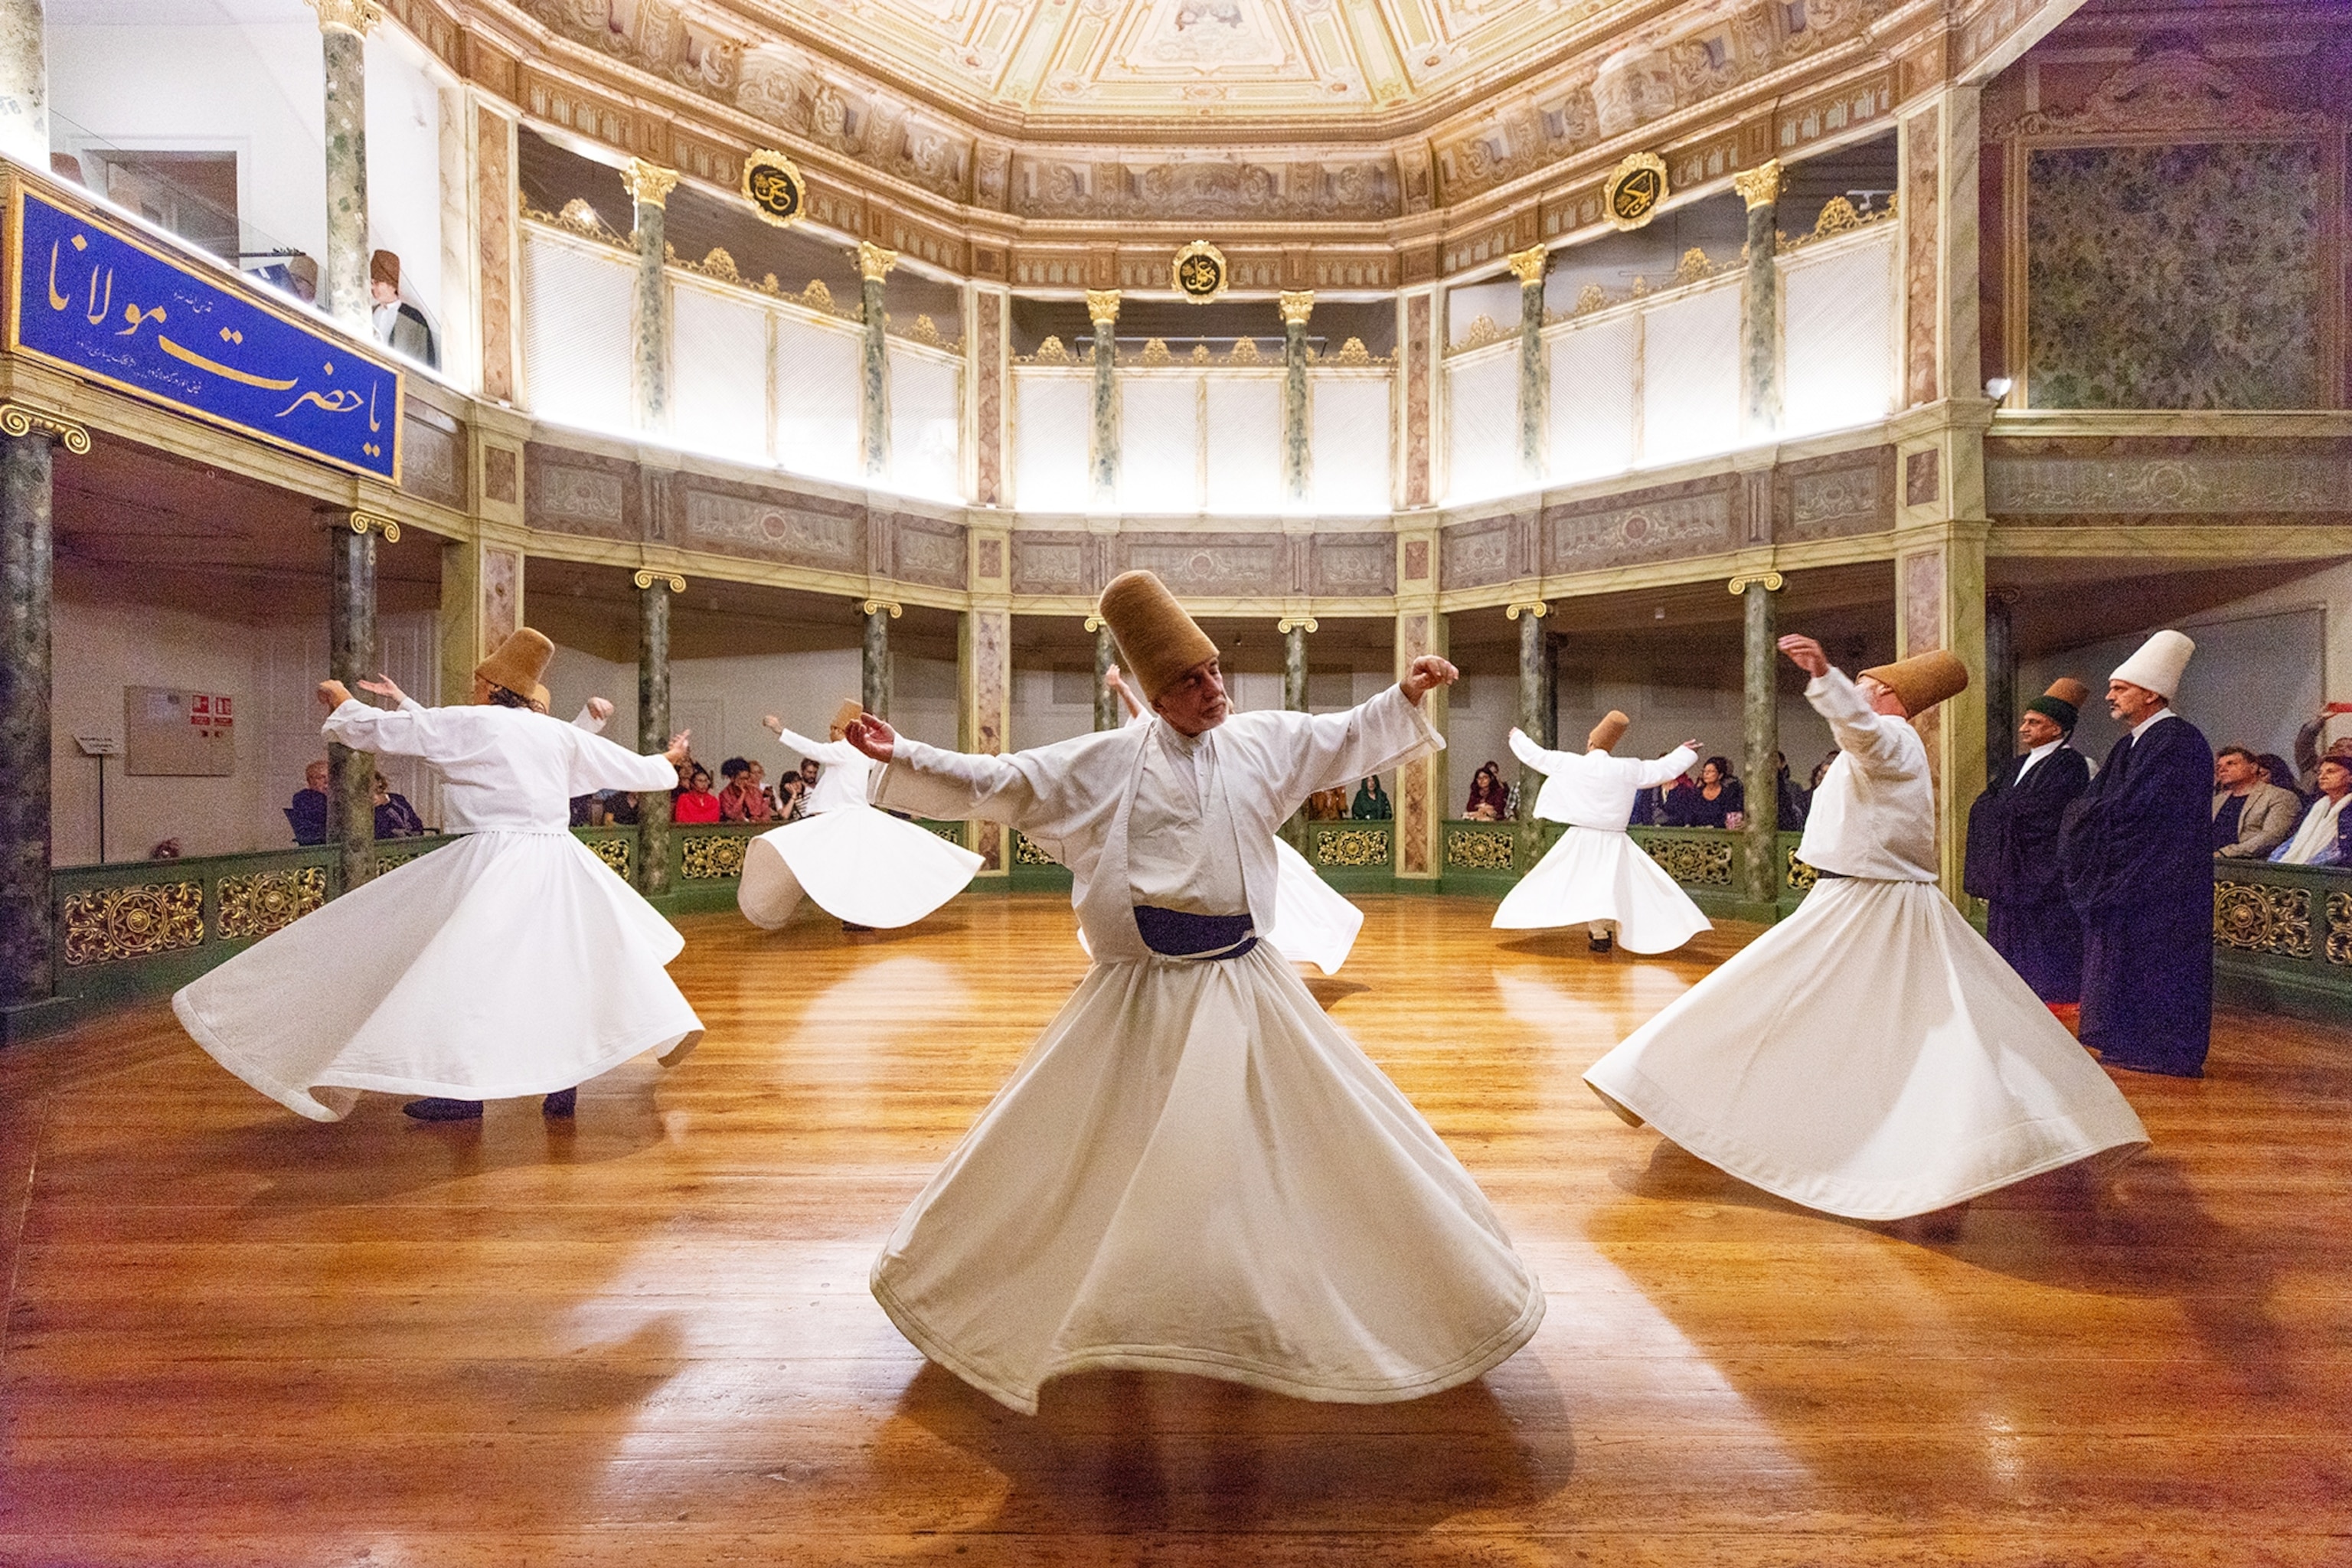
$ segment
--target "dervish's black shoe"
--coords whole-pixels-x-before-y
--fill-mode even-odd
[[[483,1113],[482,1101],[431,1097],[408,1102],[404,1108],[404,1113],[411,1118],[424,1121],[441,1122],[479,1120]]]
[[[843,921],[842,927],[845,933],[870,933],[875,928],[868,926]]]
[[[577,1086],[549,1093],[543,1100],[542,1110],[543,1115],[550,1118],[571,1118],[575,1114]]]
[[[1589,938],[1590,952],[1598,954],[1608,954],[1613,952],[1613,937],[1606,935],[1595,935]]]

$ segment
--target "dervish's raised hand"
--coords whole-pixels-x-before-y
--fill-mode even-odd
[[[673,735],[663,756],[676,767],[681,767],[688,759],[691,730],[681,731]]]
[[[330,679],[318,684],[317,694],[323,706],[331,710],[352,700],[350,691],[341,681]]]
[[[1814,639],[1800,635],[1782,636],[1778,641],[1779,649],[1810,676],[1819,678],[1826,674],[1832,664],[1820,644]]]
[[[614,710],[614,705],[609,700],[600,697],[592,697],[587,701],[586,705],[591,716],[600,723],[609,721]]]
[[[761,721],[763,727],[772,732],[781,736],[783,728],[780,716],[773,714],[768,714]]]
[[[1459,679],[1459,669],[1444,658],[1433,655],[1422,655],[1414,659],[1399,683],[1408,701],[1418,705],[1429,690],[1454,683]]]
[[[887,763],[894,760],[897,734],[885,721],[870,713],[862,714],[845,729],[844,736],[856,750],[877,762]]]
[[[1696,754],[1704,754],[1704,749],[1702,742],[1697,739],[1690,739],[1682,743],[1682,749],[1686,749]]]
[[[389,698],[396,708],[407,700],[406,695],[387,674],[380,673],[373,680],[362,679],[358,683],[361,689]]]

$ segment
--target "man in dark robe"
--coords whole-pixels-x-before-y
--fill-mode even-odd
[[[2210,1046],[2212,984],[2212,861],[2210,809],[2213,753],[2206,737],[2169,706],[2194,645],[2178,631],[2163,630],[2114,672],[2106,693],[2111,714],[2130,729],[2110,752],[2097,775],[2066,812],[2061,839],[2067,892],[2084,926],[2084,957],[2079,1037],[2110,1066],[2181,1077],[2199,1078]]]
[[[2030,703],[2018,727],[2021,753],[1975,802],[1969,816],[1964,890],[1989,902],[1987,940],[2044,1002],[2061,1007],[2081,999],[2083,945],[2082,921],[2068,899],[2058,844],[2064,810],[2090,783],[2089,761],[2068,743],[2089,690],[2079,681],[2063,678]]]

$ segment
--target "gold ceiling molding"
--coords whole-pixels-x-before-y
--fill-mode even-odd
[[[643,205],[663,207],[671,190],[675,188],[680,176],[677,171],[662,167],[642,158],[632,158],[621,172],[622,182],[633,201]]]
[[[1776,204],[1782,181],[1781,164],[1775,159],[1734,175],[1734,185],[1749,211]]]
[[[2277,109],[2252,83],[2189,46],[2161,49],[2122,67],[2102,81],[2079,110],[2069,112],[2028,112],[2000,133],[2032,138],[2224,131],[2246,132],[2311,133],[2327,127],[2325,112],[2298,113]]]

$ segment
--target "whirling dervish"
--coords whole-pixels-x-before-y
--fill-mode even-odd
[[[1835,668],[1812,638],[1783,637],[1780,648],[1811,677],[1805,696],[1830,724],[1841,752],[1816,793],[1799,854],[1822,878],[1799,910],[1664,1009],[1584,1075],[1612,1109],[1741,1180],[1813,1209],[1864,1220],[1896,1220],[1951,1207],[1984,1193],[2105,1152],[2144,1146],[2147,1133],[2114,1084],[1938,889],[1935,805],[1926,747],[1909,721],[1968,686],[1966,666],[1941,649],[1864,671],[1858,684]]]
[[[1312,963],[1327,976],[1337,973],[1348,957],[1363,923],[1363,912],[1326,883],[1287,842],[1277,836],[1275,841],[1277,882],[1274,927],[1260,938],[1291,961]],[[1128,725],[1148,723],[1150,718],[1115,665],[1106,670],[1105,681],[1129,712]]]
[[[1638,793],[1680,776],[1697,758],[1696,739],[1654,762],[1617,759],[1610,753],[1631,724],[1626,715],[1612,710],[1590,731],[1584,754],[1545,750],[1515,727],[1508,735],[1509,747],[1523,763],[1548,776],[1534,807],[1538,818],[1568,823],[1568,832],[1504,900],[1492,922],[1495,929],[1519,930],[1588,924],[1591,951],[1607,953],[1616,942],[1635,953],[1669,952],[1712,925],[1683,889],[1625,833]]]
[[[553,649],[546,637],[525,626],[476,668],[472,705],[425,709],[384,678],[361,686],[395,701],[394,711],[362,704],[337,680],[320,683],[327,737],[358,752],[420,757],[442,773],[446,830],[467,837],[352,889],[183,988],[173,999],[181,1024],[211,1056],[251,1086],[312,1121],[340,1121],[364,1089],[425,1096],[404,1108],[422,1121],[474,1121],[486,1099],[541,1094],[549,1116],[572,1115],[577,1085],[647,1049],[674,1065],[701,1038],[702,1025],[664,967],[684,946],[677,931],[568,831],[569,799],[598,789],[671,789],[689,737],[681,731],[662,756],[645,757],[546,714],[541,678]]]
[[[1105,588],[1099,605],[1155,718],[1006,757],[953,753],[906,740],[869,715],[850,729],[851,742],[886,765],[874,797],[947,818],[983,818],[1014,826],[1069,868],[1094,962],[1079,987],[894,1230],[872,1271],[873,1293],[904,1334],[930,1358],[1007,1406],[1032,1414],[1049,1378],[1095,1368],[1153,1369],[1226,1379],[1298,1397],[1360,1404],[1412,1399],[1476,1378],[1524,1345],[1542,1319],[1545,1297],[1468,1173],[1393,1085],[1325,1015],[1290,965],[1258,939],[1274,921],[1276,830],[1313,793],[1382,771],[1443,745],[1421,706],[1426,692],[1458,677],[1443,658],[1417,658],[1396,687],[1345,713],[1229,712],[1216,647],[1153,575],[1130,571]]]
[[[805,805],[806,816],[761,835],[746,847],[738,904],[746,918],[764,930],[778,930],[789,921],[803,895],[849,929],[890,930],[922,920],[966,888],[982,862],[980,856],[868,803],[874,762],[842,739],[862,710],[857,700],[844,700],[831,721],[829,742],[821,743],[793,731],[772,713],[762,722],[786,746],[823,766]]]

